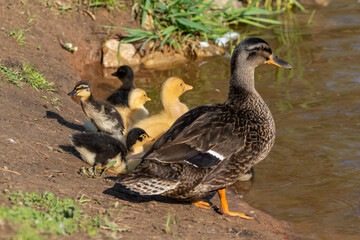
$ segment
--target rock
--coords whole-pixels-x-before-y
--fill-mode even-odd
[[[119,41],[114,39],[111,39],[106,41],[103,45],[102,49],[103,53],[103,60],[102,62],[104,67],[111,67],[115,68],[120,66],[123,65],[136,65],[140,64],[140,57],[137,53],[136,55],[136,50],[134,46],[132,44],[120,44],[121,43]],[[118,55],[119,43],[120,45],[120,60],[119,62]]]
[[[224,49],[221,48],[215,45],[209,45],[208,47],[194,46],[193,45],[193,50],[198,58],[205,57],[219,56],[224,54]]]
[[[309,6],[317,5],[323,7],[324,7],[328,6],[331,0],[300,0],[299,2],[303,5],[311,5]]]
[[[222,7],[229,3],[229,0],[215,0],[211,1],[213,4],[215,6],[219,9],[220,9],[224,8]],[[230,6],[234,7],[235,8],[240,8],[244,7],[242,2],[238,0],[230,0]]]
[[[176,53],[170,53],[154,52],[144,57],[141,62],[147,68],[164,69],[168,69],[177,65],[183,64],[187,62],[188,60],[186,57],[180,54]]]

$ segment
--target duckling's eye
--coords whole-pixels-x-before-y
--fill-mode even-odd
[[[146,94],[144,94],[144,97],[146,97]]]
[[[182,83],[180,83],[179,86],[182,86]]]

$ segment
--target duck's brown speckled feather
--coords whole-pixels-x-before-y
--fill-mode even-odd
[[[244,40],[235,48],[231,61],[231,73],[228,97],[224,104],[215,104],[198,107],[181,116],[173,125],[154,145],[143,157],[143,161],[134,172],[119,179],[118,183],[129,190],[144,195],[161,195],[181,200],[196,201],[235,182],[253,166],[265,158],[272,148],[275,138],[275,125],[271,112],[254,87],[254,74],[256,66],[266,63],[270,63],[287,68],[292,68],[289,64],[277,58],[264,40],[257,38],[249,38]]]
[[[224,105],[220,104],[202,106],[191,110],[176,121],[169,131],[161,137],[144,157],[144,161],[133,174],[120,181],[132,190],[147,195],[158,194],[158,191],[152,192],[151,186],[148,186],[149,192],[141,186],[141,181],[150,178],[166,179],[166,186],[171,183],[176,188],[165,187],[162,195],[185,200],[190,200],[205,196],[211,192],[235,182],[238,178],[240,173],[244,173],[267,155],[274,141],[275,133],[273,120],[270,112],[263,101],[258,95],[253,96],[244,92],[241,99],[234,99],[234,102],[228,102]],[[210,149],[224,156],[224,160],[209,161],[210,154],[206,154]],[[195,158],[200,152],[206,155],[202,158]],[[254,114],[259,114],[263,117],[253,118]]]

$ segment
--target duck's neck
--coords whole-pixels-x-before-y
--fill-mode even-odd
[[[132,146],[129,148],[128,149],[129,155],[133,155],[143,152],[144,148],[143,149],[143,144],[142,144],[138,142],[136,143]]]
[[[255,68],[251,67],[246,67],[238,63],[238,65],[233,67],[232,72],[231,70],[230,88],[240,89],[247,92],[256,92],[254,84],[254,80]]]
[[[254,78],[255,68],[249,67],[245,67],[241,65],[232,68],[229,90],[227,99],[226,104],[235,106],[239,107],[241,105],[250,101],[249,99],[250,97],[252,102],[255,99],[253,98],[262,100],[260,96],[256,90],[254,84]]]
[[[161,100],[163,104],[164,109],[168,112],[172,109],[174,105],[180,102],[179,97],[174,96],[171,94],[167,94],[166,92],[168,91],[163,91],[161,94]]]
[[[88,101],[92,101],[94,99],[92,94],[91,94],[87,96],[83,96],[79,99],[83,102]]]
[[[134,83],[129,77],[125,77],[124,81],[123,82],[123,83],[120,88],[123,89],[129,90],[131,89],[135,89],[135,87]]]

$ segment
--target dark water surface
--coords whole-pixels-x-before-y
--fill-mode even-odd
[[[333,1],[326,7],[316,9],[312,22],[308,25],[309,13],[297,13],[284,20],[286,24],[271,31],[262,32],[257,35],[268,41],[278,56],[292,64],[294,69],[289,71],[266,65],[258,67],[256,73],[256,88],[268,104],[275,119],[277,130],[276,142],[270,155],[255,168],[256,175],[248,192],[240,191],[240,184],[234,186],[234,190],[244,195],[245,201],[255,208],[261,209],[276,218],[288,221],[308,239],[360,239],[360,4],[356,1],[338,1]],[[181,99],[190,107],[217,102],[223,102],[227,96],[228,82],[230,71],[230,55],[208,59],[191,63],[171,70],[161,71],[139,69],[135,73],[137,86],[144,88],[152,99],[146,106],[153,112],[160,108],[159,97],[160,86],[167,77],[176,76],[183,78],[185,82],[194,86],[194,90],[186,93]],[[95,95],[103,98],[121,84],[116,80],[105,78],[103,81],[88,79],[94,85]]]

